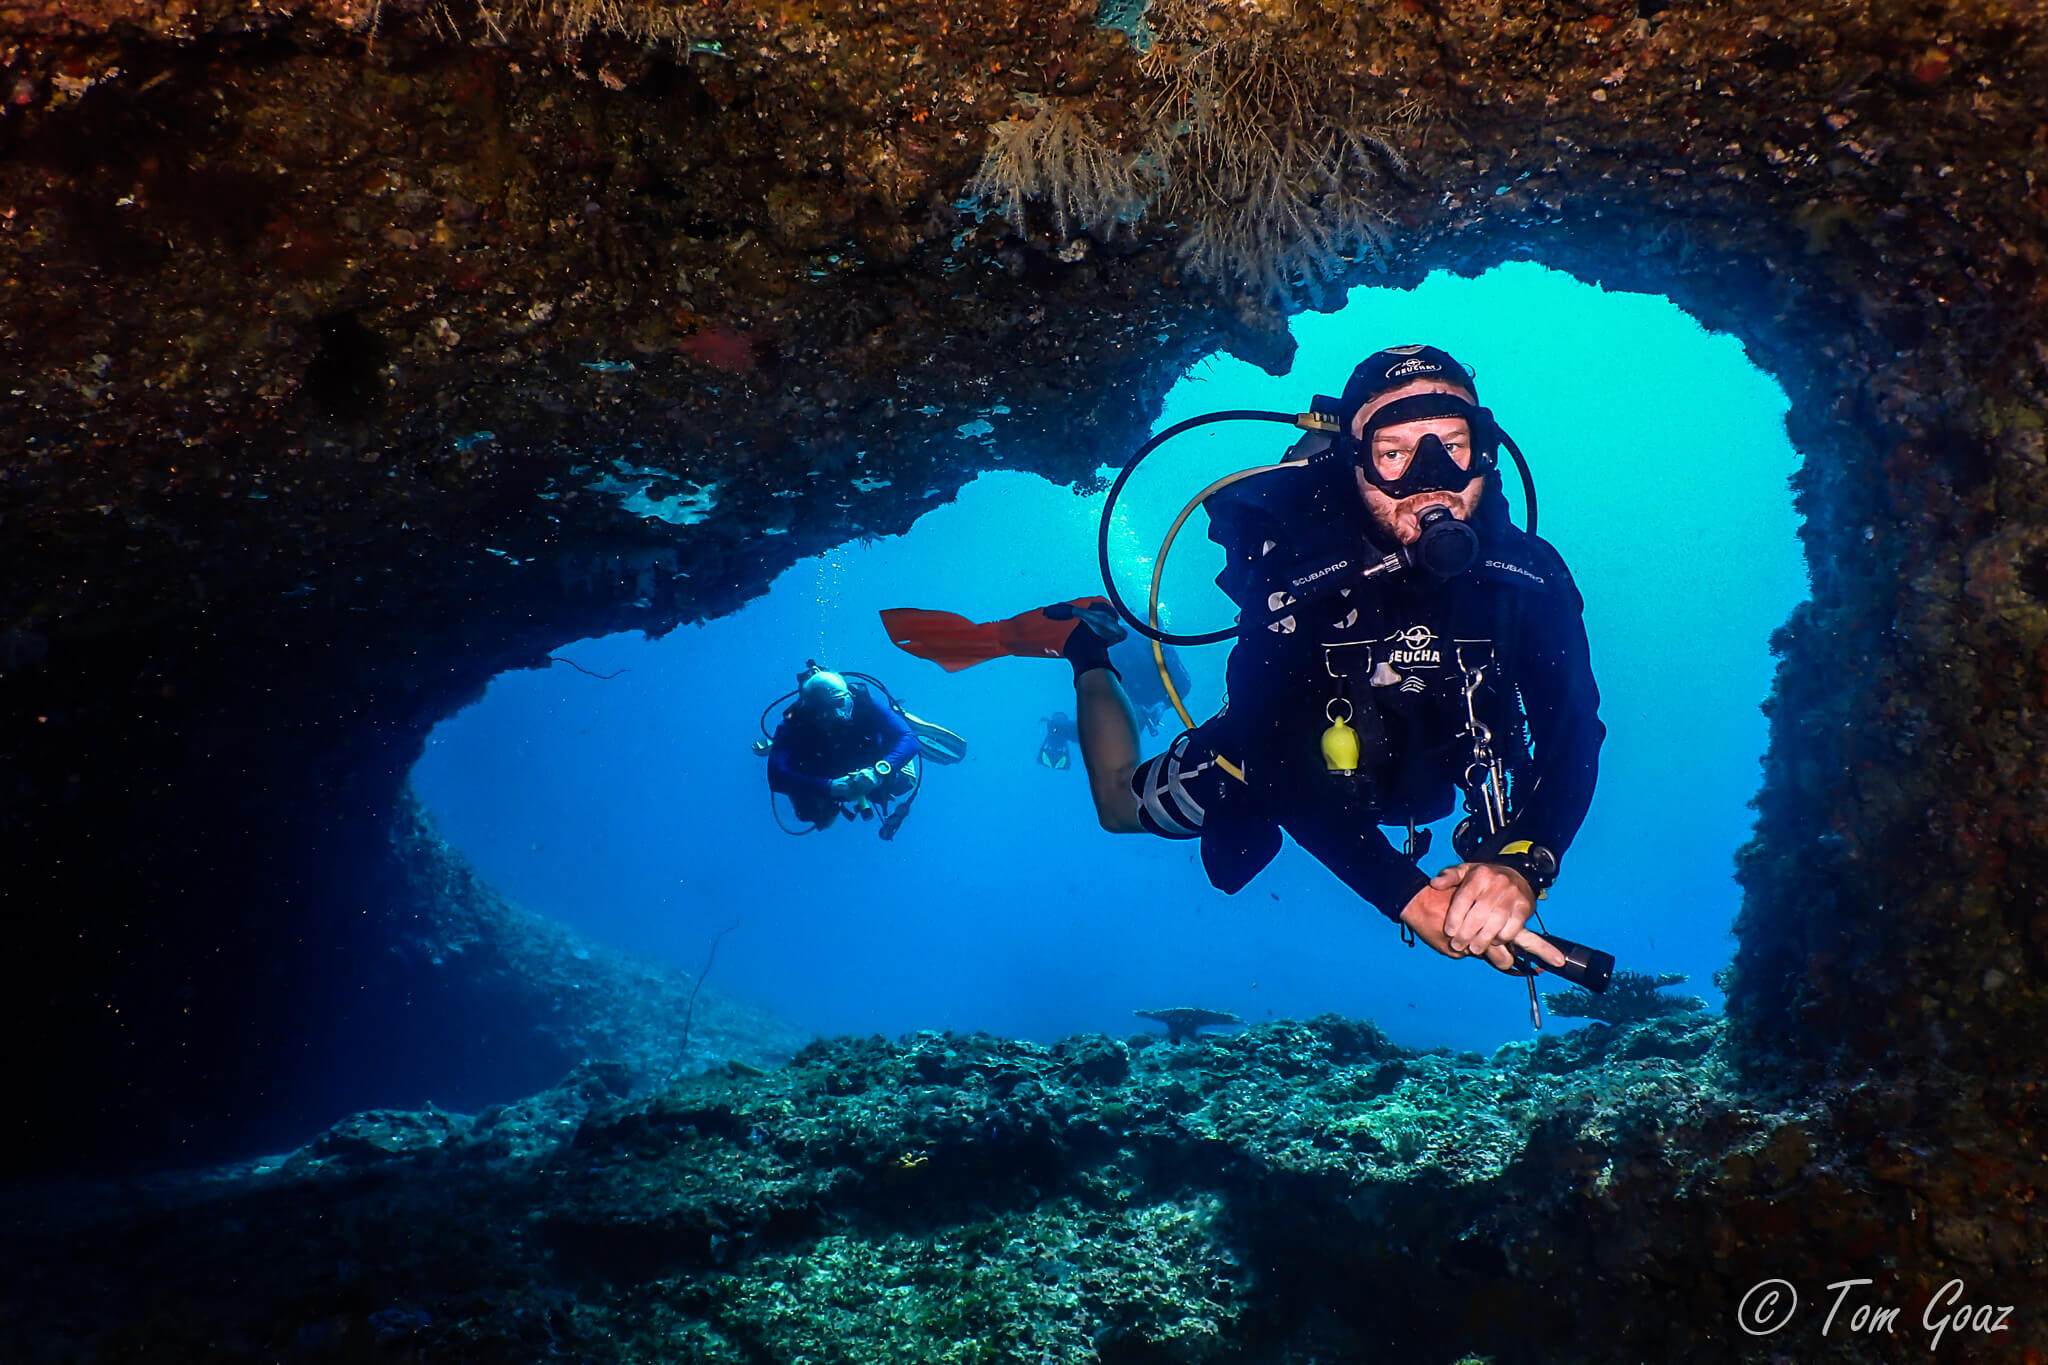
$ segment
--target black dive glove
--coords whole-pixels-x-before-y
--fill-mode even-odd
[[[1108,669],[1121,680],[1121,674],[1110,662],[1108,646],[1125,638],[1128,633],[1106,599],[1098,599],[1084,607],[1077,607],[1070,603],[1056,603],[1041,610],[1051,620],[1077,619],[1077,626],[1069,633],[1060,654],[1072,665],[1076,683],[1084,673],[1097,669]]]

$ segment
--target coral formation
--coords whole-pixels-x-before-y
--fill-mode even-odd
[[[1239,1025],[1244,1022],[1238,1015],[1225,1011],[1215,1011],[1197,1007],[1172,1007],[1163,1009],[1134,1011],[1135,1016],[1163,1024],[1168,1028],[1164,1039],[1169,1043],[1193,1041],[1201,1028]]]
[[[1719,1021],[1695,1017],[1508,1046],[1490,1060],[1400,1049],[1368,1024],[1329,1017],[1253,1028],[1199,1050],[1084,1036],[1050,1049],[974,1035],[820,1042],[774,1073],[695,1079],[634,1099],[606,1072],[586,1069],[530,1103],[481,1115],[365,1113],[289,1156],[130,1189],[17,1196],[6,1210],[15,1235],[0,1245],[0,1348],[12,1362],[92,1362],[201,1347],[218,1363],[273,1358],[280,1341],[319,1360],[380,1346],[422,1361],[572,1357],[595,1365],[656,1358],[716,1362],[1114,1360],[1567,1358],[1598,1365],[1651,1358],[1736,1359],[1724,1323],[1646,1305],[1717,1301],[1793,1255],[1822,1255],[1907,1206],[1896,1188],[1847,1186],[1834,1170],[1843,1139],[1810,1107],[1769,1108],[1731,1088]],[[1693,1219],[1724,1219],[1715,1261],[1689,1256]]]
[[[1104,236],[1149,214],[1184,222],[1180,256],[1200,277],[1267,301],[1285,301],[1302,281],[1336,278],[1364,259],[1382,265],[1389,248],[1389,213],[1372,198],[1386,173],[1407,169],[1391,140],[1397,124],[1414,125],[1422,102],[1410,99],[1377,122],[1358,113],[1363,101],[1325,44],[1273,32],[1234,7],[1207,0],[1156,0],[1143,9],[1135,30],[1144,48],[1136,71],[1156,86],[1125,147],[1116,145],[1086,98],[1019,96],[1034,112],[992,125],[990,143],[969,190],[1023,233],[1027,228],[1024,200],[1044,200],[1051,207],[1057,238],[1083,228]]]
[[[1235,1258],[1212,1230],[1222,1211],[1216,1196],[1115,1208],[1098,1216],[1078,1200],[1063,1200],[965,1225],[885,1236],[829,1235],[810,1246],[750,1262],[722,1290],[707,1315],[718,1326],[681,1319],[673,1324],[697,1360],[757,1360],[731,1346],[732,1337],[746,1339],[770,1360],[826,1358],[862,1365],[917,1360],[949,1365],[996,1365],[1021,1359],[1074,1365],[1099,1360],[1103,1351],[1142,1349],[1157,1358],[1192,1361],[1227,1358],[1225,1333],[1242,1311]]]
[[[1246,24],[1234,8],[1207,0],[1155,0],[1145,13],[1155,41],[1139,68],[1163,87],[1151,110],[1176,170],[1164,212],[1181,216],[1187,226],[1179,254],[1201,276],[1274,301],[1287,300],[1302,283],[1347,275],[1361,260],[1381,267],[1390,249],[1391,212],[1375,195],[1387,175],[1408,169],[1393,141],[1401,124],[1412,127],[1422,105],[1413,98],[1369,116],[1381,93],[1352,84],[1353,64],[1335,60],[1335,43],[1304,31],[1309,21],[1328,25],[1332,35],[1347,21],[1338,11],[1297,11],[1296,23],[1278,32],[1262,23]]]
[[[1559,1017],[1589,1019],[1612,1025],[1634,1023],[1656,1017],[1705,1010],[1706,1002],[1694,996],[1663,994],[1665,988],[1683,983],[1690,978],[1684,973],[1645,974],[1621,969],[1613,974],[1605,991],[1595,994],[1577,987],[1564,992],[1546,992],[1543,999],[1552,1014]]]
[[[968,191],[1017,225],[1026,223],[1025,200],[1044,200],[1053,211],[1055,230],[1063,238],[1082,229],[1106,233],[1141,218],[1165,180],[1146,152],[1120,153],[1108,144],[1101,125],[1087,109],[1034,99],[1031,117],[1006,119],[990,128],[990,145]]]

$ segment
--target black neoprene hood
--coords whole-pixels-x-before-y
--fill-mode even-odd
[[[1361,407],[1380,394],[1419,380],[1439,380],[1460,386],[1476,400],[1476,384],[1470,372],[1445,351],[1427,345],[1408,345],[1381,350],[1366,358],[1354,369],[1341,395],[1339,415],[1346,430]]]

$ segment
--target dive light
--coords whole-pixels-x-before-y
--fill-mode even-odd
[[[1562,965],[1553,966],[1517,951],[1518,966],[1533,967],[1555,975],[1594,994],[1603,993],[1609,984],[1616,962],[1612,954],[1547,933],[1537,934],[1566,957]]]

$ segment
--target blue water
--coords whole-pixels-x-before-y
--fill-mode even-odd
[[[985,620],[1097,589],[1093,536],[1101,502],[1022,474],[990,473],[897,538],[851,545],[795,566],[739,614],[650,642],[634,634],[584,641],[556,651],[609,681],[561,666],[509,674],[434,732],[414,782],[444,831],[505,894],[604,943],[697,970],[714,935],[730,923],[711,982],[824,1034],[978,1029],[1047,1042],[1077,1031],[1133,1032],[1132,1009],[1195,1003],[1260,1021],[1333,1011],[1375,1018],[1401,1043],[1486,1050],[1530,1033],[1524,987],[1485,968],[1402,947],[1392,926],[1293,846],[1236,898],[1208,887],[1191,844],[1106,834],[1095,825],[1080,765],[1058,772],[1034,762],[1045,714],[1073,706],[1066,665],[1005,658],[953,676],[890,647],[875,612],[891,606],[943,607]],[[1300,317],[1295,373],[1279,380],[1223,356],[1204,361],[1169,394],[1159,425],[1228,406],[1299,410],[1377,346],[1428,340],[1460,357],[1537,472],[1541,533],[1559,548],[1579,579],[1608,732],[1599,794],[1544,913],[1553,932],[1610,949],[1628,969],[1690,973],[1690,990],[1718,1002],[1709,978],[1731,955],[1732,853],[1750,832],[1771,666],[1765,640],[1808,589],[1786,480],[1797,462],[1783,430],[1787,398],[1730,337],[1710,335],[1660,297],[1605,292],[1533,265],[1508,265],[1475,280],[1433,276],[1413,292],[1359,289],[1341,314]],[[881,676],[911,709],[968,737],[967,762],[930,769],[924,793],[893,844],[858,823],[792,839],[771,818],[756,721],[808,658]],[[1278,458],[1290,440],[1285,428],[1231,424],[1179,439],[1149,460],[1120,503],[1125,595],[1139,599],[1156,543],[1186,499],[1220,473]],[[1190,632],[1228,624],[1229,604],[1209,581],[1221,564],[1198,515],[1168,561],[1168,626]],[[1197,719],[1216,708],[1227,645],[1186,652]]]

